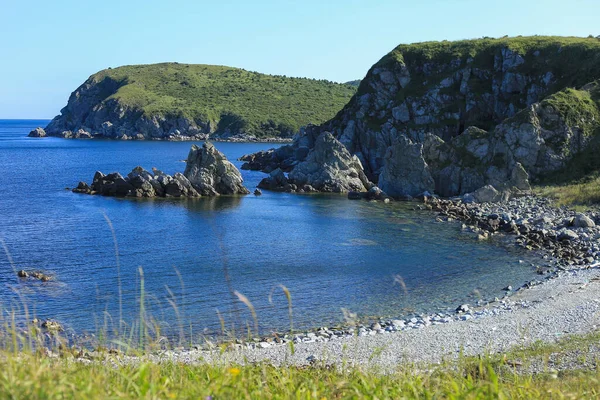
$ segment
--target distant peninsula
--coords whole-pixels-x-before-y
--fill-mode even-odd
[[[320,124],[334,117],[348,102],[356,91],[356,85],[330,82],[325,80],[268,75],[225,66],[163,63],[159,64],[125,66],[103,70],[91,76],[72,93],[67,104],[45,129],[47,135],[68,138],[90,138],[99,137],[116,139],[187,140],[284,140],[289,138],[303,126],[310,124]]]

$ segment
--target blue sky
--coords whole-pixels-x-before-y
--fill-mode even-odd
[[[451,40],[491,36],[544,34],[570,36],[600,35],[600,0],[504,0],[500,1],[450,0],[370,0],[315,0],[292,1],[277,0],[215,1],[171,0],[167,1],[107,0],[92,3],[84,0],[25,1],[0,0],[0,118],[52,118],[66,104],[69,94],[90,75],[104,68],[122,65],[170,61],[227,65],[267,73],[345,81],[362,78],[370,66],[398,44],[432,40]]]

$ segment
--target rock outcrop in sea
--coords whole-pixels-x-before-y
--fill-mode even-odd
[[[351,155],[343,145],[328,132],[324,132],[316,138],[311,151],[303,157],[301,148],[295,154],[297,163],[286,178],[280,167],[270,172],[270,176],[262,180],[257,187],[279,191],[314,192],[334,192],[363,191],[369,188],[370,184],[364,173],[360,160],[355,156]]]
[[[339,152],[339,143],[357,160],[355,169],[373,183],[362,182],[364,191],[375,185],[393,197],[415,196],[427,192],[449,197],[468,194],[474,200],[495,201],[526,193],[530,190],[530,183],[562,169],[592,145],[595,132],[600,128],[600,92],[597,80],[600,76],[600,39],[531,37],[403,45],[398,47],[372,67],[361,83],[358,92],[336,117],[320,126],[309,126],[298,133],[291,145],[243,157],[244,168],[269,172],[278,169],[289,174],[277,179],[294,183],[306,166],[306,160],[321,161],[310,168],[327,171],[334,176],[339,172],[312,154],[328,151],[317,147],[318,140],[324,134],[333,138],[327,142]],[[355,190],[343,185],[311,186],[320,191],[346,191]]]
[[[183,174],[178,172],[171,176],[155,168],[150,172],[139,166],[134,168],[127,176],[123,177],[120,173],[116,172],[106,175],[100,171],[96,172],[91,185],[82,182],[72,191],[76,193],[95,194],[107,196],[148,198],[157,197],[193,197],[246,194],[251,193],[243,185],[243,180],[240,173],[232,163],[210,143],[206,142],[201,148],[193,144],[186,162],[186,168]]]
[[[28,133],[28,137],[37,137],[42,138],[47,136],[45,131],[43,128],[39,127],[38,127]]]

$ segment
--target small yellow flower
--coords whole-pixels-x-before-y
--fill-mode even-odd
[[[233,368],[231,368],[228,370],[231,375],[236,376],[240,374],[240,369],[235,367]]]

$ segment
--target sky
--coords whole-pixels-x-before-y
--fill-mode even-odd
[[[399,44],[425,41],[525,35],[600,36],[600,0],[594,0],[356,0],[217,0],[211,1],[195,0],[105,0],[93,2],[82,0],[0,0],[0,118],[52,118],[65,106],[70,94],[91,75],[102,69],[123,65],[168,62],[226,65],[264,73],[324,79],[340,82],[363,78],[370,66]]]

